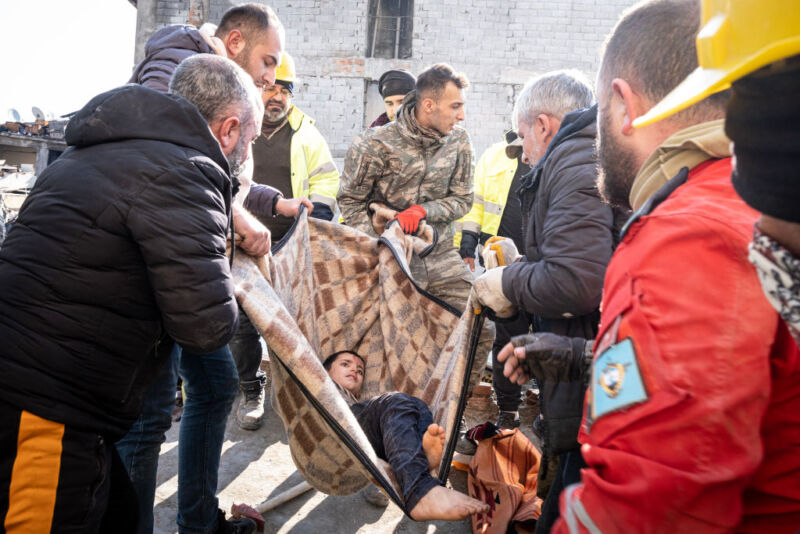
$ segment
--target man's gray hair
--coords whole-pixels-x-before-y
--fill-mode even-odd
[[[197,54],[182,61],[175,70],[169,84],[169,92],[181,96],[194,104],[209,124],[222,120],[233,115],[237,116],[242,124],[248,124],[263,106],[258,90],[250,76],[232,60],[211,54]]]
[[[532,125],[537,115],[544,113],[560,120],[568,113],[574,110],[591,106],[594,100],[594,94],[589,80],[582,72],[575,70],[561,70],[546,73],[530,80],[524,86],[515,103],[512,119],[515,127],[520,120]]]

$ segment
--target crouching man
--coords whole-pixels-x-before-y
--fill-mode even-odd
[[[237,310],[225,247],[231,213],[233,178],[249,155],[249,146],[258,134],[263,109],[258,91],[247,74],[229,59],[201,54],[183,62],[175,72],[168,95],[137,85],[126,85],[96,96],[70,121],[65,135],[70,148],[40,176],[0,254],[0,502],[0,519],[8,532],[128,532],[136,530],[136,498],[118,494],[130,485],[113,445],[138,417],[146,390],[176,342],[202,355],[226,345],[237,325]]]
[[[459,520],[473,514],[488,512],[488,505],[459,492],[445,488],[431,473],[438,468],[442,458],[445,435],[443,427],[433,423],[430,410],[420,399],[396,392],[388,393],[360,402],[358,398],[363,383],[365,362],[362,357],[350,351],[342,351],[329,356],[323,364],[347,401],[379,458],[386,460],[390,465],[401,488],[403,498],[412,518],[418,521],[431,520]]]

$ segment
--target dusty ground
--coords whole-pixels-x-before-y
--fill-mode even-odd
[[[218,494],[221,508],[228,510],[233,502],[244,502],[254,506],[302,481],[293,464],[280,419],[270,407],[267,399],[265,420],[261,429],[254,431],[239,430],[233,412],[228,421],[220,466]],[[265,533],[315,534],[324,532],[333,534],[378,533],[470,533],[470,521],[418,523],[408,518],[391,502],[387,508],[378,508],[369,504],[359,495],[340,497],[328,496],[313,490],[265,514]],[[155,507],[155,533],[163,534],[176,532],[177,497],[177,453],[178,423],[169,432],[161,451]],[[497,418],[497,409],[492,400],[468,404],[466,414],[468,426]],[[466,492],[467,474],[452,468],[449,483],[456,489]],[[522,427],[528,437],[534,439],[529,428],[536,409],[523,405],[521,411]]]

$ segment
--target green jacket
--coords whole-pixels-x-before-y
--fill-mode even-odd
[[[399,211],[417,203],[427,211],[426,221],[438,230],[440,244],[453,248],[453,222],[468,212],[472,204],[474,156],[468,134],[463,128],[457,127],[449,134],[444,136],[432,129],[422,127],[415,118],[414,91],[406,97],[395,122],[368,130],[357,137],[349,148],[345,159],[341,185],[337,198],[344,223],[375,236],[367,206],[372,202],[379,202]]]

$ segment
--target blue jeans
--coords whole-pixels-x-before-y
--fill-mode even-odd
[[[176,344],[166,363],[145,395],[142,410],[139,417],[126,435],[116,443],[117,450],[138,497],[139,505],[139,534],[153,534],[153,511],[158,463],[160,448],[165,440],[165,434],[170,428],[172,423],[171,416],[176,390],[178,365],[181,349]]]
[[[178,526],[181,533],[199,533],[214,532],[217,528],[217,504],[216,491],[219,463],[226,422],[238,389],[238,374],[229,349],[225,346],[209,354],[199,355],[183,351],[176,345],[165,368],[147,393],[142,413],[127,435],[117,443],[117,448],[136,489],[140,504],[140,534],[151,534],[153,527],[153,507],[159,451],[170,425],[178,372],[183,380],[186,397],[183,410],[179,435],[178,496]]]
[[[227,345],[214,352],[202,355],[183,353],[180,359],[179,372],[184,382],[185,400],[179,433],[178,508],[177,521],[180,533],[208,533],[217,531],[218,500],[216,496],[219,465],[227,418],[238,390],[238,373],[230,351]]]

